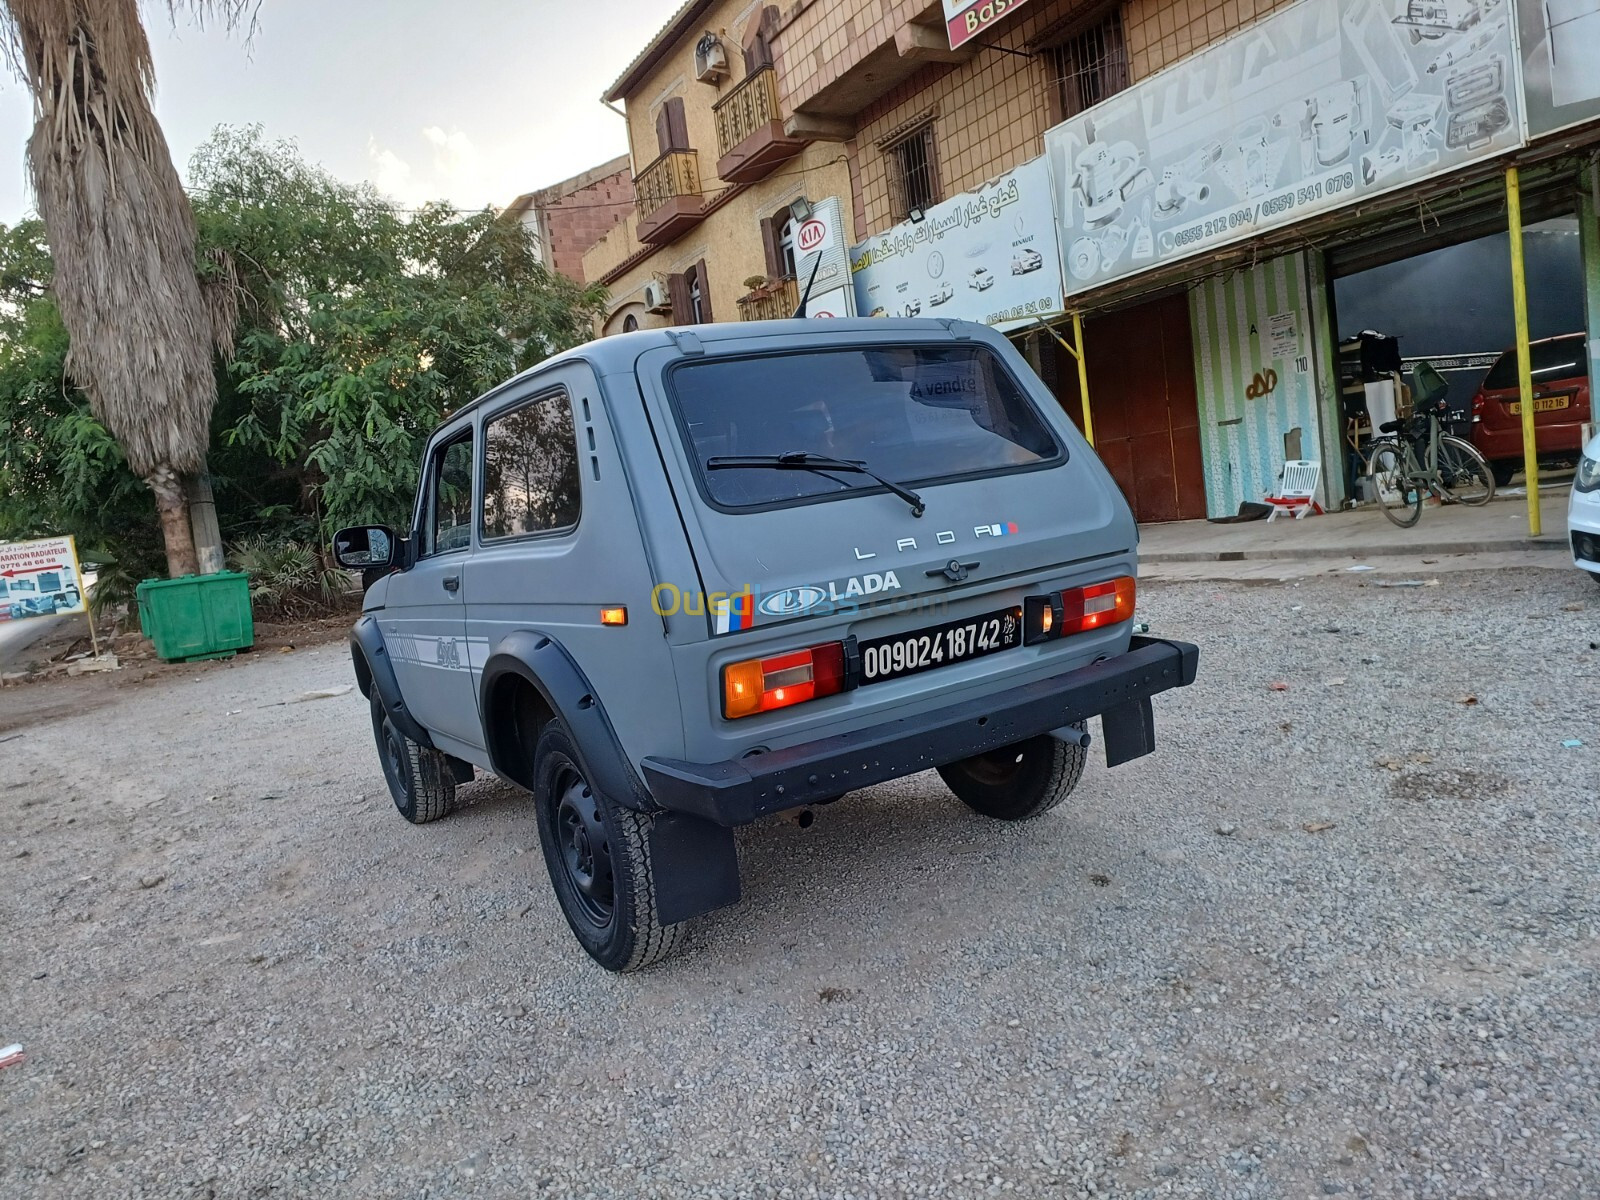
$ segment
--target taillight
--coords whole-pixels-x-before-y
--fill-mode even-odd
[[[1062,592],[1063,618],[1060,632],[1063,636],[1118,623],[1130,619],[1135,611],[1136,585],[1134,578],[1125,576],[1101,583]]]
[[[742,660],[723,667],[723,711],[726,718],[733,719],[786,707],[841,692],[844,688],[844,652],[842,642],[832,642],[765,658]]]
[[[1024,644],[1032,644],[1119,623],[1133,617],[1136,598],[1135,578],[1124,576],[1099,583],[1038,597],[1025,598]]]

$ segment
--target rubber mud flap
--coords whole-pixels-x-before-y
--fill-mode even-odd
[[[662,812],[654,815],[650,836],[651,851],[658,917],[663,924],[674,924],[739,901],[741,894],[737,856],[732,829],[693,815]]]
[[[1107,767],[1112,768],[1151,753],[1155,748],[1155,732],[1152,703],[1148,696],[1107,709],[1101,714],[1102,730],[1105,743]]]

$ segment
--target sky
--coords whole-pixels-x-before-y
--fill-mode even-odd
[[[261,124],[268,139],[295,140],[303,156],[348,181],[368,180],[408,205],[441,198],[462,207],[503,206],[520,194],[560,181],[627,151],[626,123],[597,99],[679,6],[679,0],[521,0],[261,0],[256,31],[248,43],[242,33],[170,24],[165,4],[141,3],[156,65],[156,110],[181,175],[186,176],[189,156],[217,124]],[[0,222],[11,223],[34,208],[24,166],[24,148],[33,120],[24,86],[7,74],[0,83]]]

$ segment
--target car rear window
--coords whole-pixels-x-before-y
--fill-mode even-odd
[[[1535,385],[1556,380],[1585,376],[1587,372],[1585,340],[1581,335],[1536,343],[1531,346],[1531,377]],[[1506,352],[1493,364],[1482,385],[1485,390],[1505,390],[1519,388],[1517,352],[1513,349]]]
[[[877,486],[869,476],[745,467],[707,470],[706,461],[717,457],[804,453],[858,461],[896,483],[913,484],[1025,469],[1058,460],[1063,451],[1033,405],[994,353],[980,346],[905,345],[837,348],[775,356],[705,360],[680,366],[670,376],[669,391],[689,444],[704,492],[714,504],[731,508],[761,507],[848,493]]]

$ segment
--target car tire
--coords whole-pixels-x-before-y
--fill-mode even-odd
[[[1496,488],[1503,488],[1509,486],[1513,477],[1521,468],[1521,463],[1517,461],[1496,460],[1489,463]]]
[[[558,719],[548,722],[537,739],[534,757],[534,795],[541,846],[558,903],[580,945],[601,966],[618,974],[641,969],[669,956],[679,945],[683,925],[664,925],[657,915],[650,836],[652,818],[615,802],[589,785],[570,735]]]
[[[1072,793],[1082,776],[1087,760],[1087,749],[1046,734],[937,768],[940,776],[957,798],[978,813],[998,820],[1017,821],[1032,819],[1056,807]]]
[[[427,824],[449,815],[456,805],[456,781],[444,755],[435,749],[424,747],[409,738],[393,724],[374,686],[371,697],[371,715],[379,755],[390,794],[400,815],[413,824]]]

